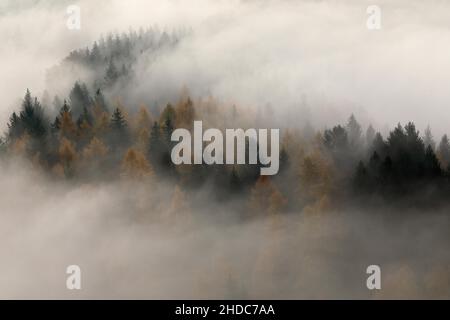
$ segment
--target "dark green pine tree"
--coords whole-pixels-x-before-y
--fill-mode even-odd
[[[57,134],[55,133],[59,132],[61,126],[61,122],[59,116],[56,116],[54,121],[51,125],[51,133],[53,134]]]
[[[167,118],[164,122],[163,128],[164,139],[166,143],[169,147],[172,145],[171,137],[174,130],[174,126],[171,118]]]
[[[116,108],[113,113],[111,120],[111,129],[115,131],[121,132],[126,130],[127,126],[127,124],[125,119],[122,113],[119,108]]]
[[[20,121],[23,126],[25,131],[33,138],[40,138],[44,137],[47,132],[47,125],[46,120],[44,116],[43,110],[36,97],[33,102],[32,100],[30,90],[29,92],[28,88],[22,104],[22,109],[20,113]]]
[[[88,90],[85,84],[81,84],[78,82],[76,82],[69,95],[71,108],[74,117],[77,118],[83,113],[84,108],[88,108],[91,106],[92,102],[91,98],[90,98]]]
[[[51,132],[54,134],[58,132],[59,132],[61,125],[61,120],[65,113],[67,112],[67,113],[71,114],[71,111],[69,105],[68,105],[66,100],[65,99],[61,108],[60,107],[59,115],[55,117],[55,119],[53,123],[51,125]]]
[[[24,129],[20,120],[19,116],[17,116],[16,112],[13,112],[9,119],[9,123],[7,124],[8,128],[8,133],[7,135],[8,139],[12,141],[18,138],[23,134],[24,130]]]
[[[151,129],[149,145],[149,158],[152,164],[157,171],[161,170],[167,173],[169,169],[173,167],[170,154],[171,150],[167,142],[167,135],[170,130],[170,125],[168,128],[167,124],[162,128],[159,127],[161,126],[155,121]]]
[[[425,171],[426,176],[430,178],[435,178],[441,176],[442,172],[439,162],[438,158],[437,158],[435,153],[434,153],[432,145],[429,144],[426,150],[424,163]]]
[[[128,130],[128,126],[125,118],[119,108],[116,108],[113,113],[111,118],[110,125],[110,144],[113,148],[117,146],[118,147],[125,147],[129,144],[130,140]]]
[[[382,136],[378,131],[375,135],[371,148],[369,150],[370,153],[376,152],[378,156],[382,159],[387,155],[388,150],[388,146],[386,142],[384,140]]]
[[[159,124],[155,121],[153,125],[152,125],[149,142],[149,154],[151,159],[156,159],[158,154],[161,154],[163,150],[162,145],[163,145],[161,139],[160,128]]]

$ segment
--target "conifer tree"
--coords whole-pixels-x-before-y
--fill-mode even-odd
[[[437,157],[433,150],[431,145],[428,145],[426,149],[425,155],[424,166],[427,177],[433,178],[437,177],[441,175],[441,169],[438,158]]]
[[[13,113],[9,119],[9,123],[7,124],[8,130],[8,139],[12,141],[20,137],[23,133],[24,129],[20,121],[20,119],[14,111]]]
[[[77,118],[83,113],[84,108],[90,108],[92,103],[92,101],[87,88],[85,84],[81,84],[78,82],[76,82],[69,95],[70,100],[71,112],[72,112],[74,117]]]
[[[36,97],[33,102],[30,91],[29,92],[28,88],[22,104],[22,109],[20,113],[20,121],[22,124],[25,131],[29,134],[31,138],[42,138],[47,132],[47,125],[46,120],[44,116],[43,110]]]
[[[365,137],[366,139],[366,144],[369,148],[369,150],[372,146],[376,135],[376,133],[372,125],[368,125],[370,126],[367,128]]]
[[[442,138],[439,144],[438,151],[438,156],[440,160],[441,166],[443,168],[447,168],[450,164],[450,144],[448,136],[445,134]]]
[[[429,146],[431,146],[432,150],[435,150],[435,142],[433,136],[431,132],[430,126],[427,126],[427,127],[424,132],[423,142],[426,149]]]
[[[126,128],[127,127],[127,123],[120,109],[118,108],[116,108],[113,113],[112,115],[111,122],[111,126],[112,130],[120,132],[123,132]]]
[[[362,132],[360,124],[357,121],[353,114],[352,114],[349,119],[347,125],[346,129],[347,129],[349,143],[353,148],[357,148],[360,147],[361,143],[361,138]]]
[[[117,80],[119,76],[119,74],[115,65],[112,59],[110,59],[109,64],[106,70],[105,77],[105,84],[108,86],[112,86]]]
[[[94,99],[94,106],[95,106],[101,110],[101,111],[108,112],[108,107],[104,96],[100,88],[98,89],[97,90]]]

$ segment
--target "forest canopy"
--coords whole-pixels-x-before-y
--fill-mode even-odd
[[[75,80],[66,97],[55,95],[51,100],[47,91],[41,99],[33,96],[30,90],[26,90],[20,106],[11,114],[5,135],[0,142],[3,157],[24,156],[53,178],[78,182],[98,180],[131,179],[173,182],[184,190],[194,190],[210,184],[217,199],[244,198],[260,211],[279,212],[295,209],[322,210],[354,199],[400,203],[407,197],[419,205],[434,206],[445,201],[450,184],[450,142],[446,134],[436,143],[429,126],[422,135],[412,122],[399,124],[384,137],[371,125],[364,129],[352,113],[347,122],[322,131],[314,130],[311,126],[286,128],[281,129],[280,164],[279,174],[271,178],[260,176],[261,163],[240,165],[208,166],[203,164],[174,165],[169,154],[174,145],[170,138],[175,128],[185,128],[192,131],[193,120],[202,120],[207,127],[228,128],[253,128],[273,126],[270,109],[277,106],[251,108],[223,103],[213,97],[192,97],[185,86],[175,100],[155,104],[152,100],[141,102],[139,107],[130,107],[122,96],[134,72],[136,58],[146,50],[159,55],[164,48],[176,46],[181,34],[158,33],[151,29],[122,35],[110,35],[84,50],[73,51],[53,73],[57,73],[69,65],[75,68],[88,67],[96,76],[92,78]]]

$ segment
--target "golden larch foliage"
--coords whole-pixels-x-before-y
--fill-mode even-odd
[[[72,116],[70,112],[64,112],[61,117],[60,131],[62,136],[68,138],[73,138],[76,136],[77,130],[76,126],[72,118]]]
[[[137,150],[131,148],[127,150],[127,151],[122,162],[121,173],[122,177],[136,179],[148,178],[153,176],[153,170],[143,153]]]
[[[95,134],[99,135],[103,134],[107,132],[109,128],[109,114],[106,112],[102,112],[94,116],[95,121],[94,132]]]
[[[23,156],[25,155],[29,146],[29,143],[30,139],[29,135],[25,133],[26,134],[24,134],[14,141],[11,147],[12,151],[13,154]]]
[[[298,191],[300,198],[310,204],[319,201],[325,201],[324,196],[328,196],[332,188],[333,176],[331,163],[323,156],[319,150],[315,149],[308,156],[304,157],[300,164],[298,173],[300,180],[299,189]]]
[[[249,204],[249,209],[255,214],[261,215],[270,214],[275,214],[280,213],[282,209],[286,206],[287,200],[270,180],[267,176],[260,176],[257,181],[251,192]]]
[[[152,125],[153,121],[151,116],[144,105],[141,105],[141,107],[135,118],[133,125],[133,133],[135,137],[135,141],[136,141],[135,145],[137,149],[143,152],[147,151],[150,135],[150,129]]]
[[[77,153],[74,145],[71,141],[66,138],[62,138],[60,142],[59,150],[58,154],[59,153],[60,162],[63,168],[64,174],[67,177],[72,176],[73,172],[74,174],[75,163],[78,157],[77,158]]]
[[[180,100],[177,104],[175,108],[176,120],[175,126],[178,128],[185,128],[189,130],[193,127],[193,122],[195,118],[195,112],[193,103],[191,99],[192,98],[187,97],[187,99]]]
[[[101,140],[96,137],[94,137],[90,142],[83,150],[82,154],[84,159],[89,160],[105,157],[106,156],[108,152],[108,148]]]
[[[150,128],[153,122],[153,120],[145,105],[142,104],[135,118],[135,126],[138,131],[141,129],[146,129]]]

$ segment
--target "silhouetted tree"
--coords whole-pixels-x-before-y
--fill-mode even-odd
[[[13,113],[9,119],[9,123],[7,124],[8,130],[8,139],[12,140],[12,141],[18,138],[23,134],[24,130],[24,129],[20,121],[20,119],[14,111]]]
[[[354,183],[357,189],[357,191],[365,191],[365,190],[368,186],[369,180],[369,176],[368,171],[362,161],[360,161],[357,166],[356,171],[355,177],[355,181]]]
[[[117,146],[120,147],[124,147],[128,145],[129,141],[129,137],[128,126],[125,118],[122,113],[122,111],[118,108],[116,108],[113,113],[111,118],[110,125],[110,144],[113,148]]]
[[[442,137],[442,138],[439,144],[438,151],[438,155],[442,166],[440,167],[445,168],[449,167],[450,161],[450,143],[448,138],[446,134]]]
[[[386,142],[384,140],[381,134],[378,131],[378,134],[377,132],[373,141],[372,146],[369,150],[369,152],[377,152],[377,153],[380,157],[382,160],[387,154],[388,150],[388,146]]]
[[[434,152],[435,148],[435,142],[433,136],[431,132],[430,126],[427,126],[427,127],[424,132],[423,142],[426,149],[428,146],[432,146],[431,147]]]
[[[76,82],[69,95],[71,110],[76,120],[82,113],[84,109],[87,109],[91,107],[92,103],[88,90],[85,84],[81,84],[78,82]]]
[[[346,151],[348,147],[348,138],[346,130],[341,126],[339,125],[332,128],[334,129],[329,130],[325,130],[324,135],[324,142],[325,146],[329,148],[331,150],[336,150],[334,151],[341,150]]]
[[[360,125],[357,121],[353,114],[349,118],[346,129],[348,136],[348,141],[351,147],[355,148],[359,148],[361,146],[362,138],[361,136],[362,134],[361,126]]]
[[[435,178],[441,175],[441,169],[438,158],[436,156],[433,150],[431,145],[428,145],[426,150],[424,162],[425,173],[427,177]]]
[[[46,120],[44,114],[43,110],[36,97],[33,102],[29,89],[27,91],[22,104],[22,109],[20,113],[20,121],[26,133],[27,133],[33,138],[43,138],[47,132],[48,125]]]
[[[368,125],[370,126],[367,128],[365,137],[366,139],[366,146],[370,149],[373,145],[373,143],[375,139],[376,133],[372,125]]]

